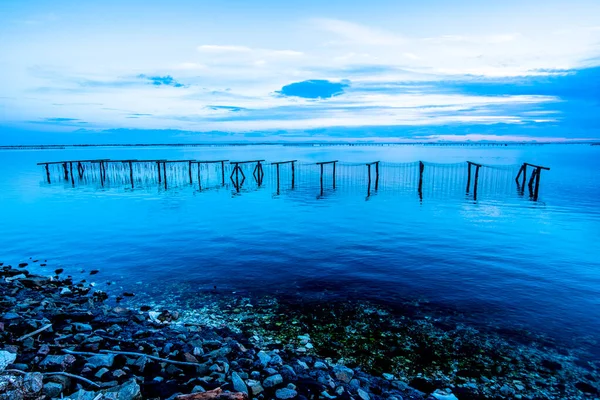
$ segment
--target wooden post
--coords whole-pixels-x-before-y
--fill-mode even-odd
[[[323,194],[323,175],[324,169],[323,164],[320,164],[320,181],[321,197]]]
[[[337,188],[336,187],[336,165],[337,161],[334,161],[333,164],[333,189]]]
[[[222,173],[222,186],[225,186],[225,178],[224,165],[224,161],[221,161]]]
[[[70,171],[71,181],[72,185],[74,185],[74,181],[73,168],[73,163],[71,162],[69,162],[69,167]]]
[[[476,165],[475,171],[474,188],[474,200],[477,200],[478,179],[480,165]]]
[[[468,163],[468,176],[466,188],[466,192],[468,195],[470,190],[471,174],[471,164],[470,162],[466,162]]]
[[[160,161],[158,161],[156,162],[157,166],[158,178],[158,182],[160,185],[161,181],[161,166]]]
[[[131,161],[128,162],[130,171],[130,177],[131,187],[134,188],[134,180],[133,176],[132,161]]]
[[[527,165],[525,164],[523,164],[523,174],[521,186],[522,186],[522,192],[523,190],[524,192],[527,179]]]
[[[167,189],[167,180],[166,167],[166,163],[167,162],[163,161],[163,174],[164,184],[164,188]]]
[[[537,169],[534,169],[529,180],[528,184],[530,195],[533,195],[533,185],[536,175],[538,171]]]
[[[51,183],[49,167],[48,163],[46,163],[45,166],[46,173],[48,185],[49,184]]]
[[[102,188],[104,186],[104,182],[103,165],[103,161],[100,161],[99,166],[100,176]]]
[[[189,161],[189,180],[191,186],[193,184],[192,173],[192,161]]]
[[[68,180],[69,175],[67,167],[67,163],[65,162],[61,165],[63,165],[64,173],[64,180]]]
[[[371,179],[371,164],[367,164],[368,170],[368,186],[367,197],[371,196],[370,195]]]
[[[375,191],[379,190],[378,189],[379,175],[379,161],[377,161],[375,165],[376,176],[375,183]]]
[[[78,162],[78,166],[77,167],[80,180],[81,179],[83,178],[84,168],[81,162]]]
[[[201,183],[201,168],[200,170],[201,165],[199,161],[197,164],[197,172],[198,182],[199,190],[203,189],[202,188]]]
[[[292,179],[291,184],[291,188],[294,189],[295,187],[295,161],[292,161],[291,164]]]
[[[419,177],[418,192],[421,199],[422,197],[422,191],[423,181],[424,163],[421,161],[419,161]]]
[[[276,173],[277,191],[278,196],[280,193],[280,171],[279,164],[276,164]]]
[[[535,171],[536,178],[535,187],[534,196],[533,200],[536,201],[538,200],[539,188],[541,171],[541,167],[537,167]]]

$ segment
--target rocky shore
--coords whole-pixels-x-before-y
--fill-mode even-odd
[[[36,276],[21,268],[0,266],[0,399],[71,399],[76,400],[131,399],[329,399],[392,400],[425,399],[449,400],[490,399],[598,399],[599,363],[558,348],[549,348],[534,342],[520,345],[478,332],[471,328],[423,318],[400,318],[379,307],[362,303],[324,304],[307,307],[283,304],[272,298],[255,299],[239,296],[198,295],[194,307],[176,310],[169,298],[144,303],[133,293],[106,293],[85,282],[75,282],[60,270],[52,277]]]

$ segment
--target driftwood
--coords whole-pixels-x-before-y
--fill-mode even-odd
[[[23,341],[23,340],[35,335],[52,327],[52,324],[47,324],[41,328],[23,336],[17,339],[17,341]]]
[[[57,375],[69,377],[71,378],[80,380],[92,386],[99,387],[101,387],[99,385],[94,382],[87,379],[81,376],[64,372],[46,372],[41,374],[45,377],[50,376],[55,376]],[[10,373],[27,374],[28,372],[16,369],[7,369],[2,372],[6,373]]]
[[[132,352],[119,351],[107,350],[101,350],[100,352],[102,353],[115,354],[132,356],[139,357],[146,357],[156,361],[170,363],[176,365],[192,366],[199,367],[205,365],[200,363],[188,362],[172,360],[163,358],[142,353]]]
[[[180,395],[175,398],[177,400],[247,400],[248,396],[244,393],[240,392],[225,392],[220,388],[216,388],[216,389],[204,392],[188,394],[184,395]]]

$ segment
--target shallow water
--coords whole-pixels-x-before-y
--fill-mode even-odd
[[[159,148],[115,148],[105,147],[77,149],[0,151],[0,261],[14,265],[32,259],[48,260],[46,267],[27,267],[31,270],[48,273],[60,267],[75,275],[81,268],[102,270],[95,280],[101,285],[109,279],[130,290],[149,286],[155,295],[178,286],[189,296],[208,288],[282,294],[300,297],[331,296],[398,303],[420,299],[464,314],[481,323],[508,329],[522,328],[563,340],[594,336],[600,326],[600,206],[600,148],[586,145],[546,145],[494,147],[460,146],[321,146],[262,146]],[[154,181],[153,172],[137,171],[133,190],[125,173],[111,171],[104,187],[94,178],[73,185],[60,179],[60,170],[52,170],[52,184],[47,184],[44,170],[36,162],[96,158],[127,159],[231,159],[299,160],[294,191],[290,189],[289,170],[282,167],[279,195],[276,190],[274,167],[265,164],[265,180],[259,188],[246,168],[247,181],[238,193],[227,177],[225,187],[221,187],[217,166],[201,171],[208,174],[200,192],[194,171],[194,185],[187,183],[186,163],[170,171],[177,176],[166,189]],[[522,161],[549,166],[552,170],[542,172],[538,202],[519,194],[513,178]],[[477,200],[465,193],[466,171],[465,160],[508,167],[481,170]],[[324,190],[321,194],[318,168],[313,162],[339,159],[336,188],[332,189],[330,169],[325,170]],[[369,192],[365,162],[381,160],[379,188]],[[425,164],[422,198],[417,194],[418,166],[400,164],[419,160],[447,165]]]

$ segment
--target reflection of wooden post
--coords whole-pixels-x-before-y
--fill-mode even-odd
[[[64,180],[68,180],[69,175],[67,167],[67,163],[65,162],[61,165],[63,165],[64,173]]]
[[[50,184],[51,183],[49,167],[48,163],[46,163],[45,166],[46,174],[47,178],[47,182]]]
[[[419,161],[419,177],[418,192],[420,197],[422,198],[422,191],[423,181],[424,163],[421,161]]]
[[[81,162],[78,162],[78,166],[77,166],[79,177],[79,179],[81,179],[83,178],[84,168]]]
[[[132,161],[131,161],[128,162],[130,171],[130,177],[131,187],[134,188],[134,180],[133,176]]]

